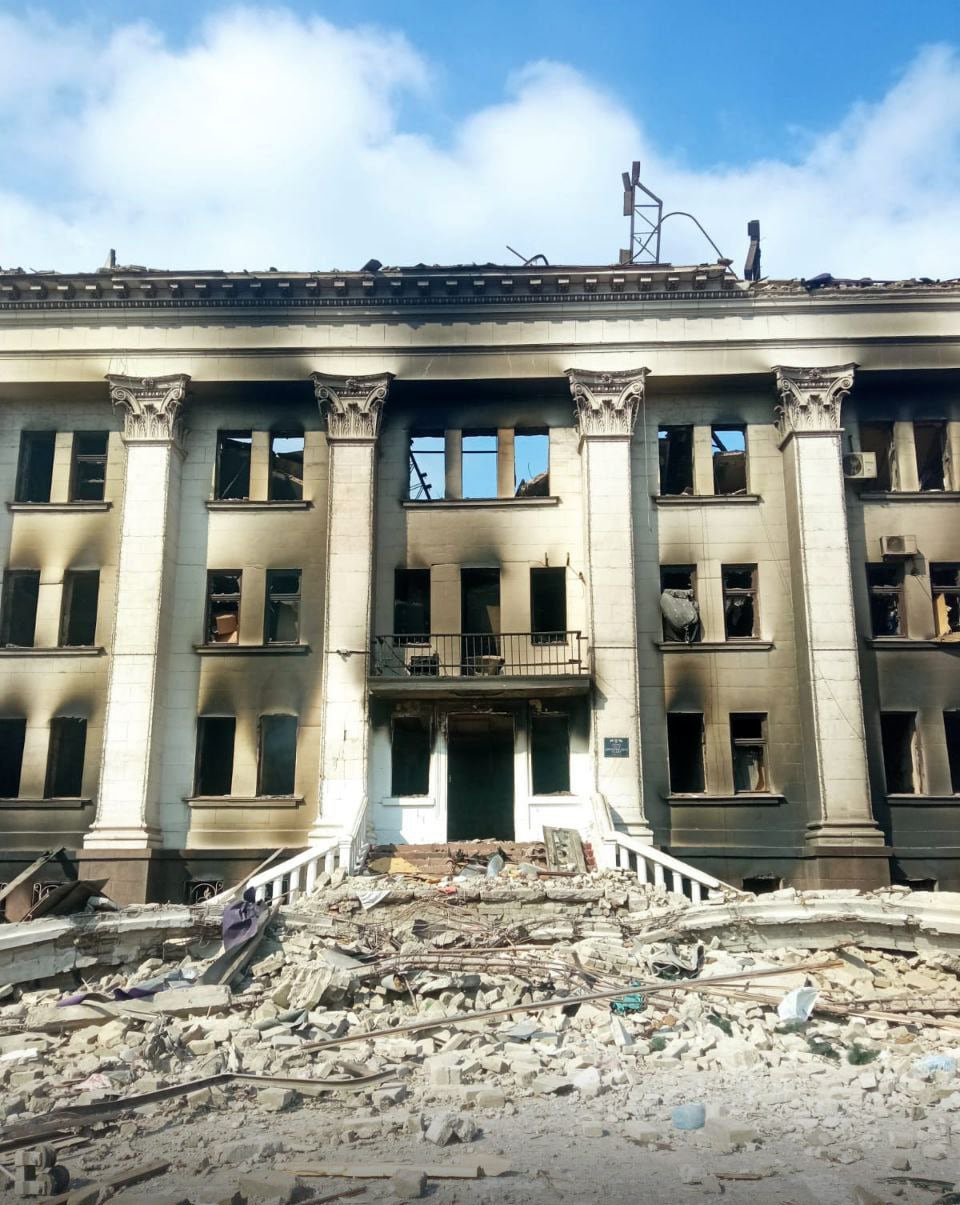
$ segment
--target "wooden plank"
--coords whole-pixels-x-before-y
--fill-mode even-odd
[[[505,1175],[512,1169],[508,1162],[496,1156],[479,1154],[475,1159],[458,1163],[444,1164],[384,1162],[349,1163],[327,1163],[304,1166],[289,1166],[283,1169],[290,1174],[308,1177],[382,1179],[390,1179],[400,1171],[409,1170],[421,1171],[430,1179],[475,1179]]]
[[[168,1161],[156,1160],[135,1167],[100,1180],[93,1184],[70,1190],[57,1196],[38,1198],[42,1205],[84,1205],[99,1199],[99,1194],[105,1190],[113,1191],[135,1185],[169,1170],[170,1165]]]
[[[60,847],[55,850],[46,852],[37,859],[25,870],[8,883],[0,892],[0,902],[7,898],[15,889],[30,878],[40,869],[50,861],[66,851],[64,847]]]

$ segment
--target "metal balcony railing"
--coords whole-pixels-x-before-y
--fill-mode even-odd
[[[458,678],[587,676],[590,672],[581,631],[480,634],[474,633],[391,634],[377,635],[372,640],[370,675],[379,678]]]

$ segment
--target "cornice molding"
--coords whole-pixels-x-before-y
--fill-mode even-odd
[[[375,441],[379,433],[382,411],[394,374],[387,373],[359,376],[341,376],[314,372],[311,376],[322,417],[326,424],[328,440]]]
[[[839,433],[842,401],[852,389],[857,363],[814,368],[775,366],[776,387],[781,399],[775,410],[781,443],[791,435],[799,433]]]
[[[566,371],[574,403],[578,430],[581,438],[596,436],[632,436],[638,412],[644,398],[645,382],[649,370],[645,367],[624,370],[600,372],[570,369]]]
[[[183,434],[181,414],[190,378],[188,374],[173,374],[159,377],[135,377],[116,375],[107,375],[111,402],[122,414],[124,422],[123,440],[127,443],[144,443],[169,442],[181,447]]]

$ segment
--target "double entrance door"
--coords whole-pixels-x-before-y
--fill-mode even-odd
[[[447,716],[447,840],[497,839],[505,841],[514,840],[514,719],[510,714],[452,713]]]

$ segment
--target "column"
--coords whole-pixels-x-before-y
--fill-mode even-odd
[[[842,401],[852,388],[856,365],[848,364],[818,369],[775,367],[780,403],[777,409],[783,465],[806,775],[811,804],[806,840],[815,852],[842,859],[833,872],[821,866],[817,880],[843,879],[848,885],[884,875],[886,863],[870,870],[842,864],[843,855],[859,860],[871,852],[881,856],[888,852],[871,808],[841,450],[840,410]]]
[[[595,678],[592,714],[596,791],[607,800],[617,826],[644,840],[653,841],[645,815],[642,794],[631,453],[632,434],[644,393],[646,367],[614,372],[566,371],[576,409],[583,482],[590,642]]]
[[[375,461],[382,411],[394,374],[343,378],[315,372],[312,377],[325,425],[329,449],[324,634],[322,670],[322,716],[319,814],[311,832],[312,841],[348,831],[366,804],[368,736],[366,676],[371,626],[375,515]]]
[[[100,853],[149,850],[161,844],[158,804],[159,754],[162,743],[162,705],[158,681],[169,651],[178,526],[181,467],[183,458],[181,412],[190,376],[179,374],[154,378],[108,376],[111,400],[123,418],[126,459],[122,498],[116,605],[107,696],[98,806],[95,822],[85,840],[85,848]]]

